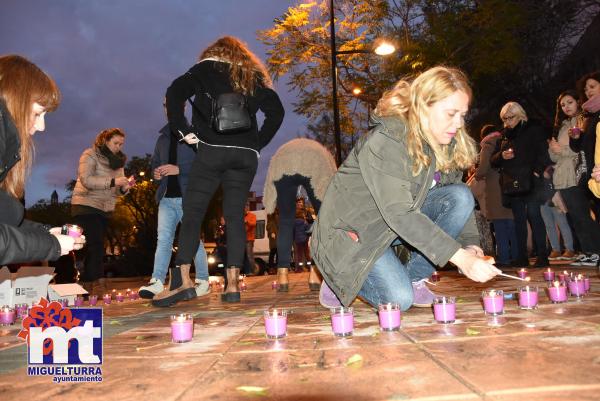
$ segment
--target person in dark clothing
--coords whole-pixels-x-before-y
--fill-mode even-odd
[[[12,263],[21,263],[42,260],[55,260],[75,249],[81,249],[85,242],[85,237],[76,238],[60,234],[60,227],[52,228],[24,219],[24,208],[21,199],[24,193],[25,182],[30,172],[34,152],[33,135],[38,131],[45,131],[45,114],[55,110],[60,102],[60,92],[53,79],[34,64],[19,55],[0,56],[0,265]]]
[[[496,149],[491,158],[491,165],[496,168],[500,168],[500,177],[503,194],[503,204],[509,205],[513,212],[517,237],[518,259],[514,262],[515,266],[529,266],[527,247],[527,220],[531,225],[533,240],[537,256],[534,267],[543,267],[548,265],[546,242],[546,232],[540,209],[543,202],[539,195],[543,187],[543,174],[546,167],[551,164],[548,154],[548,146],[544,129],[534,121],[528,120],[526,113],[520,104],[515,102],[507,102],[500,111],[500,116],[504,124],[502,138],[498,141]],[[528,183],[520,193],[508,194],[502,180],[506,180],[511,176],[515,183]]]
[[[596,134],[600,120],[600,70],[583,76],[578,83],[581,94],[581,98],[586,100],[582,105],[585,119],[583,123],[583,129],[570,130],[569,147],[579,155],[576,170],[577,189],[580,201],[573,205],[582,211],[589,211],[590,204],[596,216],[596,222],[599,223],[600,205],[589,189],[588,183],[594,168],[594,155],[596,143]],[[582,249],[584,253],[571,265],[580,266],[598,266],[600,262],[600,252],[597,240],[585,248],[582,243]],[[581,236],[591,233],[593,238],[585,239],[583,243],[599,238],[598,233],[600,229],[597,224],[591,226],[588,221],[587,230]]]
[[[154,306],[168,306],[181,300],[190,299],[196,296],[189,274],[190,264],[199,242],[200,230],[209,201],[220,184],[223,190],[223,211],[227,226],[227,286],[221,300],[228,302],[240,302],[238,282],[239,273],[243,260],[246,239],[243,216],[247,195],[256,172],[260,150],[270,142],[283,121],[284,111],[278,96],[273,90],[270,78],[261,61],[238,39],[227,36],[219,39],[202,52],[197,63],[187,72],[173,81],[166,93],[167,112],[171,131],[188,144],[197,144],[198,151],[190,172],[188,186],[183,199],[184,216],[181,225],[179,246],[169,288],[155,296],[152,302]],[[220,95],[231,93],[244,94],[251,123],[250,129],[230,134],[222,134],[213,127],[213,99],[218,99]],[[194,95],[191,128],[186,123],[183,104]],[[265,115],[262,127],[258,127],[256,114],[259,110]]]

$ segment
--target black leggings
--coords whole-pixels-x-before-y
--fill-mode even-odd
[[[83,282],[89,282],[94,281],[104,276],[103,262],[104,252],[104,237],[108,221],[107,217],[102,214],[91,213],[89,214],[77,215],[73,216],[73,222],[83,228],[83,233],[86,238],[86,245],[82,250],[77,252],[77,257],[84,260],[84,267],[81,278]]]
[[[582,251],[588,253],[600,253],[600,226],[593,221],[590,215],[590,197],[588,197],[588,190],[579,186],[573,186],[559,191],[563,199],[572,223],[574,232],[579,242]]]
[[[226,225],[227,247],[227,261],[228,267],[241,267],[243,262],[246,239],[246,234],[244,224],[244,206],[247,200],[248,194],[257,169],[258,161],[257,154],[252,150],[211,146],[200,143],[189,176],[187,188],[183,198],[183,216],[179,236],[179,248],[175,261],[176,265],[187,264],[191,263],[199,245],[201,228],[210,200],[221,183],[223,191],[223,212]]]

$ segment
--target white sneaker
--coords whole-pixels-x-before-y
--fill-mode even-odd
[[[589,253],[591,254],[587,254],[585,258],[580,260],[581,264],[581,266],[590,266],[597,267],[600,259],[600,255],[599,255],[595,253]]]
[[[146,299],[151,299],[157,294],[164,290],[164,283],[160,280],[155,278],[151,278],[148,285],[140,287],[138,291],[140,297]]]
[[[209,283],[207,280],[195,279],[195,290],[198,297],[205,295],[210,293],[210,288]]]

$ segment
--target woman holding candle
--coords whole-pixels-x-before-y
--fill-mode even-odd
[[[20,200],[24,194],[24,188],[32,165],[34,150],[33,135],[38,131],[45,131],[45,114],[55,110],[60,102],[60,92],[53,79],[34,64],[19,55],[0,56],[0,265],[41,260],[55,260],[75,249],[79,249],[85,244],[85,237],[76,238],[66,235],[61,235],[60,227],[50,229],[40,224],[24,219],[24,207]]]
[[[71,212],[75,223],[82,227],[88,238],[87,251],[84,256],[84,270],[82,274],[82,282],[85,289],[90,293],[94,292],[101,293],[105,291],[104,276],[102,261],[104,254],[104,237],[107,225],[116,203],[116,199],[120,196],[126,194],[135,183],[133,177],[127,178],[124,174],[124,168],[126,157],[121,150],[125,141],[125,134],[120,128],[110,128],[102,131],[96,136],[93,146],[85,150],[79,160],[78,176],[71,200]]]
[[[428,278],[437,266],[444,266],[449,260],[474,281],[485,282],[501,272],[483,258],[473,216],[474,200],[468,187],[461,183],[462,171],[472,165],[476,156],[475,144],[465,131],[464,120],[472,94],[465,75],[459,70],[443,67],[435,67],[421,74],[412,82],[401,80],[379,100],[373,119],[376,125],[356,146],[331,180],[314,227],[311,243],[312,254],[325,280],[321,289],[321,303],[328,307],[351,304],[358,295],[375,307],[382,303],[398,303],[404,311],[411,306],[415,298],[412,283]],[[392,249],[394,244],[405,244],[413,250],[407,263],[401,262]]]

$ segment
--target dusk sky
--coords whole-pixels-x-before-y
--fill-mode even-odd
[[[127,135],[124,151],[129,157],[152,153],[159,130],[166,122],[162,107],[163,95],[173,79],[187,71],[196,62],[199,52],[222,35],[234,35],[244,40],[255,53],[265,60],[265,48],[256,38],[256,31],[273,27],[273,21],[297,1],[287,0],[3,0],[0,15],[0,54],[19,54],[31,60],[52,76],[60,87],[63,98],[59,110],[46,116],[46,132],[35,134],[36,156],[33,171],[26,188],[26,202],[28,207],[42,198],[48,199],[55,188],[61,201],[65,195],[64,185],[76,176],[78,159],[84,149],[90,147],[96,135],[104,128],[122,127]],[[269,158],[281,144],[305,132],[305,120],[291,111],[294,94],[288,92],[284,79],[274,83],[286,110],[284,123],[274,139],[263,151],[252,189],[261,194]]]

